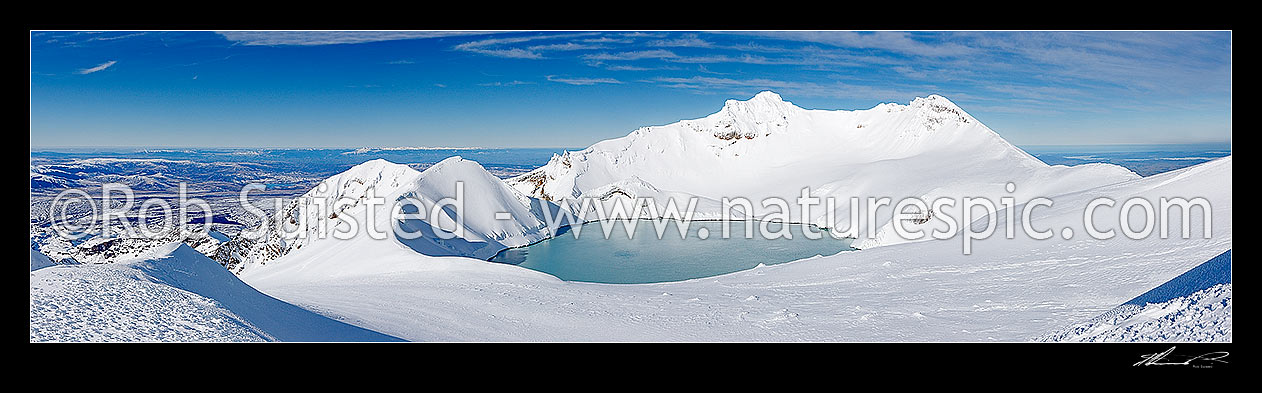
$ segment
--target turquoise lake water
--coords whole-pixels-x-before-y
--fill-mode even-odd
[[[760,222],[735,222],[701,221],[683,222],[668,220],[664,222],[664,236],[659,240],[653,220],[638,220],[628,239],[628,221],[604,222],[614,225],[610,237],[606,240],[600,222],[585,223],[575,238],[573,230],[530,246],[505,250],[494,257],[490,261],[516,265],[551,274],[567,281],[628,284],[679,281],[725,274],[753,268],[760,264],[773,265],[818,255],[831,255],[851,249],[849,239],[836,239],[814,227],[794,224],[787,225],[792,238],[764,239],[759,230]],[[766,223],[770,232],[780,233],[786,224]],[[807,239],[804,229],[820,234],[821,239]],[[753,238],[745,238],[746,223],[754,227]],[[687,229],[686,237],[681,240],[679,227],[682,223]],[[723,238],[722,233],[724,225],[729,227],[730,238]]]

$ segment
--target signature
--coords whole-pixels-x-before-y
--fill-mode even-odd
[[[1176,347],[1171,347],[1170,349],[1157,353],[1141,355],[1143,359],[1132,366],[1162,366],[1171,365],[1201,367],[1211,367],[1216,363],[1228,363],[1223,358],[1227,357],[1230,353],[1223,351],[1206,353],[1198,356],[1190,356],[1172,355]]]

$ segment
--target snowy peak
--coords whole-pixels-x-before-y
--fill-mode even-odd
[[[764,90],[748,100],[727,100],[720,111],[701,119],[685,122],[697,131],[711,133],[717,138],[724,141],[734,141],[742,139],[750,139],[784,133],[791,129],[812,128],[808,123],[809,114],[818,111],[809,111],[784,100],[778,93]],[[902,126],[908,134],[920,135],[941,129],[948,125],[965,126],[981,125],[957,105],[944,96],[933,94],[925,97],[917,97],[907,104],[882,104],[873,109],[884,108],[886,113],[903,113],[896,118],[912,120]],[[836,111],[843,114],[847,111]]]
[[[383,186],[387,184],[396,187],[405,179],[415,175],[418,171],[410,167],[390,162],[384,159],[377,158],[358,165],[327,179],[326,182],[353,182],[375,186]]]
[[[421,173],[407,165],[397,164],[381,159],[374,159],[355,166],[343,172],[326,179],[292,203],[282,214],[286,215],[293,214],[299,203],[310,203],[314,201],[322,201],[330,211],[338,212],[355,207],[360,203],[346,204],[334,209],[333,202],[340,199],[363,200],[371,193],[376,196],[383,196],[398,191]]]
[[[411,168],[405,165],[394,163],[383,159],[377,158],[354,166],[342,173],[343,176],[348,175],[366,177],[371,177],[375,175],[378,177],[384,176],[389,173],[407,172]]]
[[[910,106],[915,107],[920,107],[931,104],[959,108],[954,103],[945,97],[937,94],[931,94],[925,97],[917,97],[912,100]]]
[[[908,106],[916,111],[920,114],[933,123],[940,124],[947,121],[952,121],[963,124],[977,122],[962,109],[950,100],[940,95],[933,94],[926,97],[916,97]]]
[[[783,110],[793,106],[793,104],[784,100],[779,94],[771,91],[763,91],[748,100],[743,101],[737,100],[729,100],[725,101],[724,109],[756,109]]]
[[[756,94],[750,101],[767,101],[782,102],[786,102],[779,94],[769,90],[765,90]]]
[[[462,183],[471,188],[477,190],[475,197],[498,195],[503,197],[507,200],[517,200],[528,206],[529,202],[526,197],[507,185],[488,171],[479,163],[475,161],[464,159],[460,156],[452,156],[437,163],[420,173],[416,181],[408,187],[415,190],[424,190],[428,187],[434,187],[433,191],[442,194],[450,192],[452,187],[458,182]]]
[[[452,156],[442,160],[428,168],[422,173],[427,174],[433,174],[451,171],[461,171],[486,172],[485,168],[475,161],[467,160],[458,155]]]
[[[694,130],[712,132],[714,136],[722,140],[752,139],[761,136],[766,136],[783,131],[788,128],[790,119],[794,114],[802,109],[784,100],[779,94],[769,91],[764,91],[745,101],[733,100],[727,100],[720,111],[703,119],[693,122]]]
[[[764,91],[745,101],[733,100],[727,100],[719,113],[734,117],[741,117],[750,120],[764,120],[784,117],[794,110],[800,109],[791,103],[784,100],[779,94],[769,91]]]

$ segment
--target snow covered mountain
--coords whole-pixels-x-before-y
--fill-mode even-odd
[[[765,209],[756,201],[774,196],[792,202],[808,187],[813,197],[836,199],[835,221],[847,221],[850,197],[920,197],[930,200],[939,197],[998,197],[1008,195],[1003,185],[1013,181],[1018,187],[1012,195],[1019,203],[1034,197],[1056,195],[1138,178],[1132,171],[1112,165],[1049,166],[1012,145],[943,96],[916,98],[908,105],[882,104],[868,110],[809,110],[798,107],[767,90],[746,101],[728,100],[720,111],[704,118],[639,129],[624,137],[599,142],[586,149],[554,156],[546,166],[509,180],[509,184],[524,194],[554,202],[577,214],[581,197],[612,195],[655,198],[695,196],[701,200],[698,216],[708,218],[721,215],[721,198],[743,197],[754,201],[754,217],[763,217],[779,208]],[[825,207],[816,205],[804,218],[797,204],[790,204],[790,220],[841,230],[849,229],[847,224],[825,222]],[[885,213],[875,228],[867,228],[865,222],[858,222],[857,234],[888,230],[890,215]],[[900,242],[888,235],[856,243],[856,247],[867,248]]]
[[[288,259],[326,259],[324,245],[346,250],[364,239],[338,240],[316,233],[343,227],[342,221],[370,222],[366,198],[370,189],[388,203],[372,206],[372,225],[388,233],[393,245],[431,256],[463,256],[485,259],[506,248],[529,244],[549,236],[544,213],[570,212],[592,222],[602,215],[590,213],[629,198],[653,198],[661,207],[672,201],[684,207],[690,197],[698,200],[694,219],[722,218],[721,197],[746,197],[755,201],[752,217],[765,217],[768,211],[756,200],[775,196],[793,202],[806,187],[814,197],[837,199],[834,222],[826,222],[824,206],[817,206],[804,218],[796,204],[789,205],[789,220],[812,223],[839,232],[853,226],[873,238],[861,237],[855,246],[865,248],[904,242],[890,231],[889,205],[871,229],[863,219],[850,223],[848,198],[874,196],[935,198],[985,195],[993,200],[1009,195],[1003,186],[1010,181],[1019,185],[1013,196],[1018,203],[1037,196],[1057,195],[1137,178],[1134,173],[1114,165],[1049,166],[1011,145],[941,95],[917,99],[908,105],[884,104],[865,111],[806,110],[793,105],[772,92],[763,92],[747,101],[729,100],[719,112],[704,118],[637,130],[626,137],[600,142],[585,150],[557,155],[545,166],[504,183],[474,162],[453,156],[421,172],[380,159],[369,161],[327,179],[268,219],[262,238],[239,237],[219,246],[212,257],[240,275],[251,266],[267,264],[301,249],[321,249]],[[411,197],[427,206],[456,195],[455,183],[463,183],[466,205],[460,216],[449,210],[434,223],[424,220],[391,221],[388,206]],[[457,217],[465,221],[465,236],[441,240],[434,227],[452,228]],[[425,234],[412,240],[395,236],[392,226]],[[598,203],[581,212],[583,197],[595,197]],[[933,221],[921,225],[933,230],[944,223]],[[960,205],[954,211],[940,212],[959,218]],[[508,213],[509,220],[496,219],[497,213]],[[340,269],[341,275],[357,269]]]
[[[503,249],[529,244],[548,237],[547,227],[541,218],[543,209],[553,205],[526,196],[512,189],[477,163],[455,155],[422,171],[378,159],[366,162],[328,179],[275,214],[262,227],[263,235],[255,239],[243,234],[220,246],[213,258],[240,275],[268,264],[264,271],[274,271],[287,260],[299,262],[307,272],[319,265],[316,261],[343,256],[337,251],[371,248],[404,248],[427,256],[462,256],[486,259]],[[397,220],[391,215],[396,202],[408,199],[418,201],[423,209],[403,212],[428,215],[434,205],[445,199],[463,197],[464,211],[444,210],[437,217]],[[436,233],[435,227],[451,232],[458,222],[463,225],[463,235],[444,239]],[[357,270],[343,262],[331,267],[338,275],[351,274]],[[360,227],[354,236],[346,240],[333,236],[335,232],[349,233],[351,222]],[[395,226],[404,231],[423,235],[412,239],[399,236]],[[375,238],[365,225],[371,225],[384,236]],[[497,213],[509,213],[510,219],[497,219]],[[370,195],[383,199],[378,204],[368,199]],[[374,262],[356,258],[367,265]]]

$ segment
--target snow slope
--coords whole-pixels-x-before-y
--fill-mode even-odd
[[[1074,325],[1040,338],[1040,341],[1193,341],[1197,342],[1220,341],[1231,342],[1231,250],[1228,251],[1117,307],[1088,321]]]
[[[1055,205],[1035,210],[1031,220],[1037,229],[1070,227],[1078,236],[1037,240],[1021,235],[1009,240],[1000,235],[974,243],[974,254],[962,255],[960,238],[897,244],[753,269],[721,276],[673,283],[620,285],[567,282],[523,268],[455,257],[428,257],[405,248],[348,244],[311,257],[319,272],[303,272],[295,267],[285,274],[242,275],[248,283],[273,296],[357,321],[360,326],[411,340],[473,341],[1028,341],[1093,317],[1146,292],[1231,248],[1231,157],[1215,161],[1146,178],[1139,178],[1052,197]],[[1212,203],[1212,236],[1162,239],[1155,235],[1138,241],[1119,236],[1103,241],[1086,236],[1081,220],[1086,202],[1101,195],[1121,200],[1137,196],[1155,202],[1162,197],[1204,197]],[[1119,229],[1117,207],[1097,210],[1098,229]],[[355,275],[338,275],[336,265],[357,271]],[[292,259],[291,267],[307,263]]]
[[[1043,341],[1116,342],[1232,342],[1231,306],[1231,284],[1219,284],[1190,294],[1163,302],[1140,305],[1126,304],[1087,322],[1075,325],[1039,339]]]
[[[30,272],[30,291],[31,341],[394,341],[398,339],[328,318],[286,303],[261,293],[242,282],[213,261],[181,242],[153,249],[146,257],[109,264],[65,265],[48,267]]]
[[[778,212],[778,208],[762,208],[757,201],[774,196],[790,202],[790,221],[807,222],[839,230],[848,228],[849,197],[925,198],[983,196],[998,200],[1007,182],[1015,182],[1017,203],[1039,196],[1055,195],[1138,178],[1136,174],[1116,165],[1094,164],[1071,167],[1047,165],[1009,143],[947,99],[937,95],[912,100],[908,105],[882,104],[868,110],[808,110],[796,106],[767,90],[746,101],[728,100],[719,112],[703,118],[639,129],[624,137],[600,142],[584,150],[557,155],[543,167],[508,181],[522,193],[554,202],[579,214],[579,197],[609,195],[612,188],[632,197],[696,196],[703,199],[698,217],[719,217],[722,198],[745,197],[754,201],[756,218]],[[836,199],[834,222],[826,222],[824,206],[816,206],[804,217],[795,201],[804,187],[810,187],[811,196]],[[856,248],[870,248],[904,241],[885,234],[874,239],[856,242]],[[857,232],[888,231],[889,214],[883,214],[872,229],[860,220]],[[632,189],[620,186],[627,181],[639,186]]]

